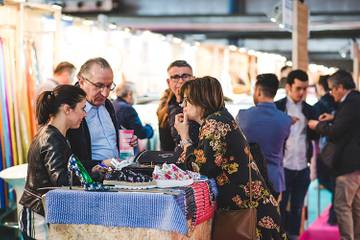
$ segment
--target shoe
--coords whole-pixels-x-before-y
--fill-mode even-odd
[[[94,181],[88,173],[78,158],[73,154],[69,157],[68,162],[68,170],[70,173],[70,186],[72,186],[72,180],[73,172],[79,178],[82,185],[86,184],[90,184],[94,182]]]
[[[329,216],[327,222],[329,225],[333,226],[337,225],[337,219],[335,211],[333,207],[333,205],[329,210]]]
[[[74,172],[77,177],[79,177],[81,184],[86,191],[105,191],[109,189],[108,187],[104,187],[103,184],[94,181],[84,167],[78,158],[73,154],[69,157],[68,162],[68,170],[70,173],[70,190],[73,182],[73,178]]]
[[[336,215],[335,214],[331,214],[330,216],[329,214],[329,217],[327,221],[328,224],[332,226],[334,226],[338,224],[337,221]]]

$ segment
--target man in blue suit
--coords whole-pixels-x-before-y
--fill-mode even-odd
[[[236,121],[243,131],[249,143],[257,143],[260,147],[267,163],[267,174],[269,179],[273,186],[275,193],[274,195],[279,199],[281,198],[281,194],[285,189],[285,184],[283,163],[284,149],[285,142],[290,133],[291,119],[287,114],[277,109],[277,108],[273,100],[279,86],[279,82],[275,74],[262,74],[257,76],[257,80],[254,91],[253,99],[256,106],[250,108],[246,110],[240,110],[236,118]]]

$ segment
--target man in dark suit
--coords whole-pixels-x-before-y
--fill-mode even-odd
[[[320,116],[318,121],[309,121],[308,126],[322,135],[328,136],[330,140],[335,144],[335,151],[333,161],[333,168],[336,174],[335,201],[335,209],[340,231],[341,239],[360,239],[360,146],[360,113],[359,109],[360,103],[360,93],[355,90],[355,84],[351,74],[343,70],[339,70],[328,79],[329,86],[332,95],[337,103],[339,103],[335,116],[327,113]]]
[[[79,81],[75,84],[86,92],[86,104],[85,108],[86,116],[82,121],[79,129],[71,129],[67,134],[71,147],[74,153],[80,160],[88,172],[92,172],[94,177],[98,176],[100,163],[111,166],[111,162],[119,158],[119,135],[117,127],[117,122],[114,109],[112,104],[108,97],[111,91],[115,89],[116,85],[113,81],[113,72],[109,63],[104,59],[99,57],[87,60],[81,67],[77,76]],[[130,143],[133,147],[138,143],[135,136]]]
[[[300,232],[301,220],[301,215],[305,197],[310,183],[310,174],[309,163],[313,152],[311,140],[316,137],[316,133],[306,126],[309,119],[315,119],[315,114],[312,107],[304,101],[305,100],[308,84],[308,77],[307,73],[301,70],[292,70],[287,77],[286,90],[288,96],[275,102],[278,109],[288,114],[294,120],[290,130],[290,134],[285,144],[284,163],[286,190],[283,195],[283,200],[281,201],[280,208],[282,216],[282,221],[290,239],[297,239]],[[286,208],[290,200],[290,212],[286,213]]]

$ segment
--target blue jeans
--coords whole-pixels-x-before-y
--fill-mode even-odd
[[[302,210],[304,203],[304,199],[307,192],[310,181],[310,170],[308,167],[300,171],[294,170],[290,170],[285,168],[285,177],[286,189],[283,193],[283,197],[280,206],[282,224],[285,229],[289,235],[299,235],[300,228],[301,222],[301,216]],[[288,212],[286,208],[288,204],[290,201],[290,212]]]

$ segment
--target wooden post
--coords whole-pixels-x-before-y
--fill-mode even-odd
[[[293,23],[292,40],[293,46],[292,51],[292,55],[293,69],[299,69],[307,71],[308,67],[308,12],[308,8],[306,4],[301,2],[297,0],[293,0]]]
[[[355,41],[353,41],[352,44],[353,62],[353,78],[355,82],[356,85],[357,83],[357,88],[360,89],[360,72],[359,74],[360,68],[360,51],[359,44]]]

